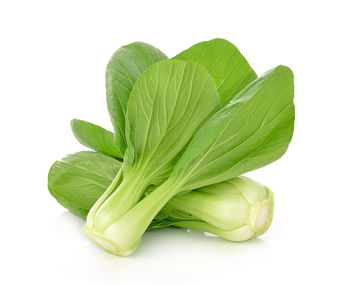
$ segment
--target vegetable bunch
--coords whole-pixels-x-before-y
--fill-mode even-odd
[[[96,152],[83,151],[68,156],[54,163],[49,172],[48,183],[49,190],[58,202],[75,214],[86,219],[84,231],[89,238],[107,251],[120,256],[127,256],[136,249],[146,229],[172,226],[191,228],[213,233],[229,241],[244,241],[255,237],[265,232],[271,224],[273,213],[273,194],[268,188],[248,178],[240,175],[268,164],[280,158],[285,152],[291,140],[294,128],[293,75],[288,67],[278,66],[258,77],[247,61],[233,44],[222,38],[196,44],[169,60],[160,50],[148,44],[137,42],[122,47],[115,52],[108,64],[106,74],[107,106],[114,129],[114,133],[91,123],[74,119],[71,123],[72,130],[78,141]]]

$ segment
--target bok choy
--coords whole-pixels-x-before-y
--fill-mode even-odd
[[[96,152],[78,152],[55,162],[49,171],[48,184],[49,190],[58,202],[75,214],[85,219],[84,231],[88,237],[107,251],[122,256],[130,255],[137,247],[144,232],[148,229],[170,226],[189,228],[210,232],[230,241],[243,241],[258,236],[267,230],[272,221],[274,200],[272,192],[257,182],[241,175],[252,170],[262,167],[280,158],[288,148],[294,131],[293,74],[288,67],[278,66],[258,78],[255,72],[237,48],[231,43],[223,39],[215,39],[196,44],[170,59],[158,49],[146,43],[135,42],[118,49],[109,61],[106,72],[106,91],[107,105],[114,132],[83,120],[74,119],[71,123],[72,132],[80,143]]]
[[[194,134],[189,144],[184,150],[166,181],[146,197],[141,200],[142,190],[138,187],[139,181],[133,178],[134,183],[123,188],[117,187],[113,194],[108,193],[108,197],[102,196],[96,203],[88,215],[84,231],[91,239],[108,251],[121,256],[129,255],[136,249],[144,232],[157,214],[168,201],[177,194],[187,190],[191,190],[230,179],[251,170],[256,169],[272,162],[284,154],[292,137],[294,122],[293,87],[293,75],[289,68],[282,66],[278,66],[254,81],[247,86],[226,106],[217,112]],[[137,158],[146,156],[148,151],[143,145],[148,145],[153,141],[143,133],[127,132],[127,150],[131,149],[131,154],[126,153],[128,161],[126,165],[139,165]],[[137,110],[145,104],[141,101],[132,100],[127,106]],[[158,105],[147,117],[152,117],[153,111],[157,114],[167,112],[163,105]],[[155,167],[148,165],[148,172],[158,173],[158,162]],[[130,114],[128,108],[128,119],[132,119],[135,124],[139,117]],[[154,99],[158,96],[162,99],[166,94],[158,93],[151,98]],[[163,135],[165,140],[173,137],[165,131]],[[139,151],[138,156],[134,156],[136,147]],[[137,122],[141,126],[146,123],[141,120]],[[119,207],[124,206],[121,213]],[[154,81],[150,78],[143,78],[147,80]],[[141,196],[135,197],[135,193]]]

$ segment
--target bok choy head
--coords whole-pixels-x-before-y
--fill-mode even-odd
[[[293,75],[290,69],[284,66],[278,66],[251,83],[245,88],[226,106],[214,114],[195,134],[177,162],[168,179],[150,194],[118,218],[108,219],[115,210],[113,201],[106,200],[103,206],[107,210],[101,213],[101,220],[108,221],[95,237],[89,229],[89,223],[85,228],[89,236],[107,250],[118,255],[127,255],[135,250],[143,234],[153,219],[162,208],[172,197],[178,193],[230,179],[248,171],[256,169],[270,163],[279,158],[284,154],[292,137],[294,125],[293,84]]]

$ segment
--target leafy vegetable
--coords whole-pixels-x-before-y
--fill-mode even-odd
[[[106,200],[99,204],[98,211],[90,211],[84,230],[89,237],[108,251],[121,256],[129,255],[135,250],[143,234],[153,219],[166,203],[175,195],[186,190],[190,190],[233,178],[243,173],[263,166],[281,157],[287,148],[292,136],[294,121],[293,88],[293,75],[289,68],[282,66],[278,66],[250,84],[239,93],[232,102],[216,113],[205,123],[194,136],[175,166],[168,179],[161,185],[138,203],[140,196],[136,198],[129,195],[135,191],[135,184],[129,184],[124,189],[119,187],[117,191]],[[134,171],[141,173],[153,170],[152,164],[146,165],[138,162],[139,157],[148,158],[148,152],[143,146],[153,146],[154,138],[142,135],[142,129],[137,128],[133,123],[129,123],[130,136],[128,142],[131,151],[125,159],[126,165],[142,165]],[[128,107],[128,119],[132,122],[138,117],[139,113],[130,113],[129,109],[136,108],[137,102],[130,99]],[[169,141],[165,140],[164,148],[172,151],[174,142],[177,138],[172,137]],[[153,123],[145,126],[152,126],[157,129],[157,125],[162,124],[165,120],[156,115],[157,120]],[[122,202],[128,202],[128,207],[124,207],[122,215],[119,210]],[[142,182],[138,179],[133,177],[133,182],[137,184]],[[141,148],[137,146],[137,139],[141,141]],[[184,130],[180,128],[179,133],[185,134]],[[129,154],[133,159],[132,163],[129,162]],[[159,80],[158,87],[164,81]],[[136,191],[139,196],[143,191]],[[197,87],[193,90],[204,90]],[[161,97],[162,91],[156,94]],[[157,112],[162,113],[160,106]],[[145,83],[138,85],[146,87]],[[148,161],[154,161],[152,156]],[[160,165],[158,160],[154,165]],[[163,106],[163,113],[167,110]],[[142,101],[141,105],[147,105]],[[156,95],[153,99],[158,100]],[[155,150],[154,146],[149,148]]]
[[[151,65],[156,62],[167,59],[166,55],[156,48],[148,44],[140,42],[134,42],[119,49],[114,53],[108,64],[106,72],[106,83],[107,105],[111,120],[114,127],[116,149],[118,147],[118,153],[124,154],[126,142],[125,139],[125,115],[127,107],[127,103],[134,84],[140,75]]]
[[[87,147],[107,155],[119,158],[123,158],[123,154],[119,152],[119,150],[114,142],[114,134],[101,127],[85,121],[76,119],[71,120],[71,128],[73,133],[79,142],[83,145]]]
[[[287,67],[279,66],[259,78],[236,47],[223,38],[199,43],[182,52],[169,61],[161,51],[150,45],[138,41],[117,50],[109,62],[106,73],[107,105],[115,133],[91,123],[74,119],[71,124],[73,133],[81,144],[99,152],[79,152],[54,163],[49,172],[49,190],[59,203],[77,215],[87,219],[83,230],[92,240],[111,253],[123,256],[128,255],[136,249],[146,229],[168,226],[188,227],[214,233],[228,240],[239,241],[250,239],[266,231],[271,222],[273,213],[273,194],[269,189],[254,181],[239,175],[273,162],[284,154],[292,137],[294,125],[293,84],[293,74]],[[123,164],[115,158],[123,159]]]
[[[213,40],[201,42],[178,54],[174,59],[190,60],[199,63],[205,67],[216,83],[220,95],[222,106],[226,105],[229,101],[241,91],[244,87],[257,78],[256,74],[247,61],[233,44],[226,40],[222,39],[213,39]]]
[[[202,230],[214,233],[221,237],[233,241],[241,241],[250,239],[266,231],[272,221],[273,209],[273,196],[271,191],[253,180],[245,177],[238,177],[227,181],[212,185],[184,194],[180,194],[173,197],[157,216],[148,228],[158,228],[171,225]],[[49,173],[49,186],[50,192],[60,204],[82,218],[86,218],[87,214],[91,207],[104,192],[107,185],[111,183],[114,177],[118,173],[121,163],[105,155],[91,152],[79,152],[68,156],[54,163]]]
[[[143,73],[135,84],[128,103],[126,133],[128,145],[122,168],[123,174],[123,180],[115,192],[117,182],[107,189],[106,194],[101,197],[90,211],[87,220],[87,225],[93,231],[101,231],[113,221],[119,218],[140,200],[146,188],[152,184],[158,184],[167,178],[177,160],[179,154],[202,122],[219,106],[219,98],[215,84],[206,70],[197,63],[188,62],[177,60],[165,60],[154,64]],[[119,181],[121,177],[117,176],[115,181]]]

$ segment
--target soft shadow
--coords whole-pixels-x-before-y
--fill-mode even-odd
[[[73,227],[77,227],[80,228],[85,222],[83,219],[73,214],[68,211],[65,211],[58,215],[57,217],[52,223],[53,226],[59,226],[63,224],[69,224],[73,226]]]
[[[150,230],[145,233],[139,246],[135,252],[128,257],[120,258],[106,252],[91,241],[84,235],[81,229],[85,221],[67,211],[62,213],[51,223],[50,228],[51,233],[64,238],[74,240],[80,244],[81,254],[87,257],[96,258],[106,265],[105,262],[112,262],[110,266],[123,263],[123,268],[129,264],[133,264],[142,260],[147,259],[153,256],[176,256],[180,253],[189,257],[199,255],[203,252],[210,253],[210,252],[224,256],[238,256],[246,251],[257,250],[269,250],[269,244],[260,238],[244,242],[233,242],[227,241],[212,234],[203,232],[196,230],[172,227]]]
[[[203,232],[196,230],[171,227],[165,228],[151,230],[145,233],[139,247],[134,253],[135,258],[148,254],[160,247],[164,252],[164,248],[169,249],[169,255],[172,252],[174,247],[181,250],[181,245],[186,245],[184,246],[190,250],[193,248],[194,252],[203,250],[208,251],[222,252],[222,254],[232,254],[246,250],[261,248],[268,249],[269,245],[263,240],[259,238],[243,242],[232,242],[225,240],[210,233]],[[163,246],[167,244],[168,246]]]
[[[84,225],[85,221],[81,218],[77,216],[74,215],[68,211],[65,211],[58,215],[56,219],[55,218],[49,226],[49,229],[51,233],[61,237],[77,239],[85,239],[85,235],[82,232],[82,226]]]

